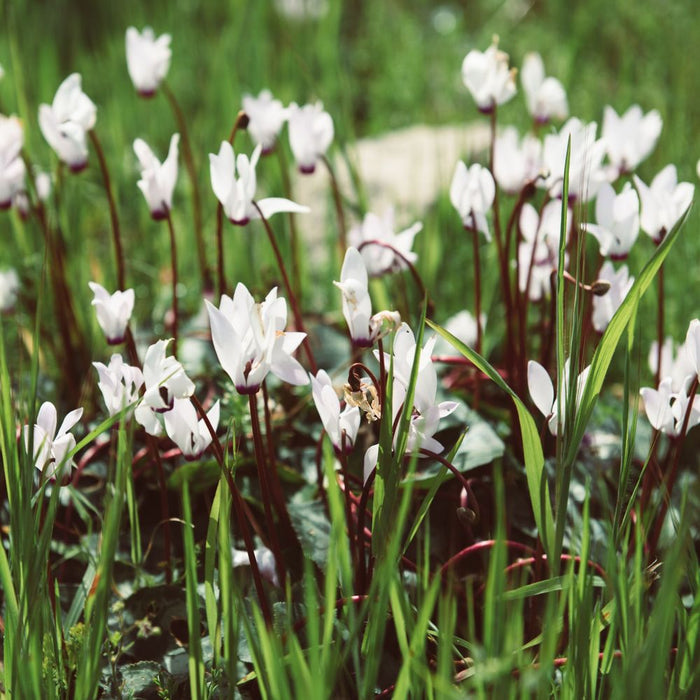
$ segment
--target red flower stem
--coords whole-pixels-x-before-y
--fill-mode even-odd
[[[223,224],[224,216],[222,203],[220,201],[217,206],[216,221],[217,266],[218,286],[218,292],[220,298],[226,291],[224,256],[223,231]],[[248,115],[242,110],[238,112],[227,142],[233,145],[237,133],[239,129],[247,127],[248,121]]]
[[[172,583],[172,548],[171,539],[170,516],[167,491],[167,486],[163,466],[156,439],[147,433],[147,443],[156,465],[159,485],[160,495],[161,519],[163,523],[164,549],[165,549],[166,565],[165,573],[166,575],[166,583]]]
[[[482,354],[482,332],[481,305],[481,276],[479,246],[479,235],[474,214],[472,213],[472,238],[474,263],[475,311],[475,319],[477,327],[477,334],[475,348],[476,352],[480,355]],[[474,392],[474,408],[478,410],[480,393],[480,379],[479,374],[477,371]],[[506,318],[510,314],[506,310]]]
[[[339,243],[340,259],[342,260],[345,254],[347,247],[347,234],[344,214],[338,182],[334,171],[328,158],[324,155],[321,158],[330,176],[331,186],[338,224],[339,234]]]
[[[177,263],[176,240],[172,217],[169,210],[166,217],[169,232],[171,253],[172,296],[173,326],[173,355],[177,357],[178,347],[178,321],[179,313],[177,293],[178,278]]]
[[[117,271],[117,285],[118,289],[123,291],[126,287],[124,258],[121,237],[120,226],[116,206],[112,189],[109,171],[101,144],[94,130],[90,130],[89,134],[97,155],[109,208]]]
[[[468,494],[469,499],[469,503],[473,504],[472,510],[473,510],[477,519],[479,518],[480,514],[478,504],[471,488],[469,481],[456,467],[443,457],[429,450],[421,448],[419,449],[419,453],[439,462],[454,474]]]
[[[238,523],[248,556],[252,574],[262,613],[268,628],[272,628],[273,620],[269,603],[266,596],[258,564],[254,552],[254,546],[248,524],[244,516],[245,510],[244,501],[236,485],[230,470],[226,467],[223,449],[214,429],[205,411],[197,397],[193,395],[190,399],[200,417],[204,422],[212,438],[212,445],[216,459],[225,478],[231,494],[233,510]]]
[[[282,257],[273,232],[267,220],[258,206],[257,202],[253,201],[253,205],[257,211],[264,226],[274,253],[283,281],[289,300],[293,315],[296,328],[298,331],[306,333],[306,335],[302,343],[311,369],[314,375],[319,371],[312,351],[310,345],[309,337],[305,330],[303,320],[296,297],[291,286]]]
[[[294,283],[294,288],[296,296],[300,304],[302,303],[302,295],[301,272],[299,241],[298,232],[296,226],[294,213],[288,211],[288,218],[290,237],[290,249],[292,265],[292,275]],[[284,195],[288,200],[294,200],[293,196],[284,149],[278,146],[276,150],[277,152],[281,175]]]
[[[658,292],[657,299],[658,303],[657,310],[657,342],[658,346],[657,353],[657,367],[655,375],[655,386],[657,390],[661,379],[661,372],[662,352],[664,341],[664,280],[664,268],[663,263],[659,268],[657,276]]]
[[[376,475],[376,465],[368,476],[362,490],[360,502],[357,511],[357,551],[359,556],[356,586],[358,591],[363,595],[366,591],[368,583],[367,579],[368,573],[365,552],[365,512],[370,494]]]
[[[346,434],[344,430],[341,436],[341,449],[336,452],[339,461],[341,466],[341,473],[343,482],[342,488],[344,499],[347,528],[351,556],[355,563],[355,569],[363,555],[362,551],[358,550],[356,538],[353,537],[352,516],[352,508],[351,493],[348,480],[347,457],[344,451],[346,439]]]
[[[205,290],[213,289],[213,285],[206,258],[206,249],[204,240],[202,223],[201,200],[196,168],[186,121],[177,99],[165,80],[162,84],[162,89],[174,114],[182,140],[182,147],[183,157],[192,188],[193,216],[194,230],[202,283]]]
[[[440,570],[439,575],[444,576],[452,567],[471,556],[483,550],[493,548],[496,544],[497,540],[483,540],[467,547],[451,557],[448,561],[444,563]],[[506,540],[504,543],[508,548],[525,553],[531,556],[535,555],[535,550],[528,546],[512,540]]]
[[[256,465],[259,478],[266,521],[269,541],[275,558],[277,573],[280,584],[284,589],[286,578],[286,571],[282,558],[282,554],[272,511],[273,494],[268,478],[268,467],[263,445],[257,405],[257,393],[248,395],[254,443]]]

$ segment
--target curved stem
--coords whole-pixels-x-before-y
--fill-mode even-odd
[[[376,475],[377,468],[375,466],[368,476],[363,486],[359,505],[357,509],[357,550],[359,557],[358,564],[357,585],[358,591],[363,594],[366,590],[368,574],[365,555],[365,537],[364,533],[365,525],[365,512],[370,494]]]
[[[176,241],[172,217],[169,210],[166,217],[169,232],[171,253],[172,296],[173,326],[173,355],[177,357],[178,345],[178,319],[179,313],[177,291],[178,281],[177,262]]]
[[[266,231],[278,265],[289,300],[297,330],[306,333],[303,344],[308,361],[313,374],[317,374],[318,368],[310,346],[309,337],[305,330],[302,316],[288,276],[286,270],[282,256],[278,246],[273,232],[267,220],[263,214],[257,202],[253,201],[252,203],[258,213]]]
[[[97,155],[103,181],[108,201],[115,254],[117,273],[117,286],[120,291],[126,289],[124,258],[121,237],[120,226],[115,202],[113,194],[109,172],[103,150],[100,142],[95,131],[90,129],[89,134]]]
[[[223,210],[223,206],[220,201],[217,206],[216,221],[217,266],[218,286],[219,298],[226,292],[224,261],[223,228],[223,221],[224,217]],[[242,110],[238,112],[227,142],[233,145],[237,133],[239,129],[247,127],[248,121],[248,115]]]
[[[207,290],[213,287],[211,276],[207,263],[202,224],[201,201],[196,169],[186,121],[177,99],[165,80],[161,85],[164,93],[174,114],[182,140],[182,148],[185,165],[192,187],[193,211],[193,219],[195,236],[201,276],[204,289]]]
[[[166,483],[164,470],[156,439],[147,433],[147,443],[152,456],[156,464],[157,470],[160,494],[161,519],[164,525],[164,544],[166,560],[166,581],[168,584],[172,583],[172,549],[171,538],[170,517]]]

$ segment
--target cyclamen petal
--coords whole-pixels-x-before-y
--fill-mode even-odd
[[[149,27],[144,28],[140,34],[135,27],[128,27],[125,37],[127,68],[134,87],[141,96],[148,97],[153,95],[168,72],[171,60],[170,35],[166,34],[156,38],[153,30]]]

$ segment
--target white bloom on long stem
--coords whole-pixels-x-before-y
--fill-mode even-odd
[[[675,165],[670,164],[660,171],[654,178],[649,187],[634,174],[633,178],[641,201],[641,228],[646,233],[658,244],[673,227],[692,202],[695,186],[687,182],[678,183]]]
[[[568,141],[571,137],[571,149],[569,173],[569,198],[586,202],[596,195],[601,184],[606,181],[606,175],[602,165],[606,143],[601,139],[596,140],[597,125],[593,123],[585,124],[575,117],[566,122],[558,133],[545,135],[543,149],[543,167],[549,176],[538,185],[547,188],[552,197],[561,197],[563,185]]]
[[[147,349],[143,365],[143,373],[145,388],[142,400],[135,410],[135,418],[145,429],[150,434],[156,436],[161,434],[163,427],[160,415],[171,409],[175,399],[189,398],[194,392],[194,384],[187,376],[181,363],[172,356],[166,356],[166,351],[169,340],[159,340]]]
[[[283,106],[282,102],[274,98],[270,90],[262,90],[257,97],[247,94],[243,96],[242,105],[244,111],[248,118],[247,129],[256,145],[261,145],[263,155],[268,154],[274,147],[277,139],[287,118],[287,111]]]
[[[597,196],[595,209],[596,215],[596,224],[587,223],[583,225],[584,229],[598,240],[600,248],[600,254],[618,260],[626,258],[639,233],[640,226],[639,199],[637,193],[628,183],[620,194],[616,194],[612,186],[607,183],[602,183]]]
[[[551,291],[551,276],[558,268],[562,207],[562,201],[557,199],[547,203],[540,216],[532,204],[526,203],[522,208],[519,223],[523,239],[518,246],[518,277],[519,289],[523,292],[527,291],[530,300],[537,301],[544,297],[548,297]],[[571,229],[572,211],[567,207],[567,236]],[[565,265],[568,265],[568,254],[565,254]]]
[[[521,80],[525,94],[528,111],[535,121],[539,123],[546,123],[552,118],[564,120],[568,115],[568,105],[566,93],[560,81],[555,78],[545,76],[544,66],[540,53],[532,52],[525,56],[521,72]]]
[[[172,134],[167,159],[161,164],[145,141],[139,138],[134,141],[133,148],[139,162],[141,173],[141,178],[137,183],[145,198],[154,220],[166,219],[172,207],[172,197],[177,178],[178,168],[178,154],[179,134]]]
[[[196,410],[189,399],[181,399],[175,398],[172,409],[163,414],[166,432],[170,438],[180,449],[184,457],[191,460],[200,457],[212,442],[212,437],[204,419],[198,421]],[[220,401],[216,401],[207,413],[207,417],[213,429],[217,430],[220,414]]]
[[[530,134],[525,135],[520,142],[516,127],[508,127],[497,135],[494,150],[494,177],[501,188],[509,194],[517,194],[527,185],[536,181],[542,170],[542,144],[540,140]]]
[[[598,279],[610,282],[610,287],[604,295],[593,295],[592,300],[592,323],[595,330],[600,333],[604,332],[616,312],[626,297],[636,278],[629,276],[629,271],[626,265],[622,265],[620,269],[616,271],[611,261],[605,261],[598,275]]]
[[[298,361],[292,356],[305,337],[305,332],[284,332],[287,321],[287,307],[285,298],[277,296],[277,288],[272,289],[263,302],[257,304],[246,287],[239,282],[232,297],[222,295],[219,309],[206,300],[214,347],[222,367],[232,380],[237,391],[242,394],[253,394],[258,391],[267,374],[271,372],[282,380],[295,385],[308,384],[308,376]]]
[[[461,70],[463,83],[467,87],[476,103],[479,110],[484,113],[491,113],[496,106],[504,103],[511,99],[516,93],[515,75],[516,71],[508,67],[508,55],[498,49],[498,41],[495,37],[492,44],[484,53],[474,49],[468,53],[463,61]]]
[[[78,172],[86,166],[88,157],[87,142],[87,132],[94,127],[96,119],[96,106],[81,89],[81,75],[74,73],[67,77],[59,87],[54,98],[52,105],[42,104],[39,108],[39,125],[45,139],[56,153],[60,160],[67,164],[73,172]]]
[[[289,141],[297,166],[302,173],[309,174],[314,172],[317,161],[325,154],[333,140],[334,134],[334,127],[332,118],[329,113],[324,111],[322,102],[300,106],[293,102],[288,109]]]
[[[557,435],[560,423],[562,431],[564,431],[570,379],[570,360],[567,359],[564,366],[561,390],[561,403],[555,393],[554,385],[549,375],[544,367],[535,361],[528,361],[528,389],[534,404],[547,420],[549,429],[552,435]],[[576,379],[575,396],[575,406],[578,407],[583,394],[590,369],[590,365],[583,369]]]
[[[143,372],[137,367],[131,366],[125,363],[121,355],[113,354],[108,365],[98,362],[92,363],[98,373],[99,379],[98,386],[102,394],[109,415],[113,416],[128,407],[132,406],[138,401],[140,390],[144,383]]]
[[[68,454],[76,445],[75,437],[69,432],[81,418],[84,409],[78,408],[68,413],[57,431],[57,412],[55,406],[49,402],[44,402],[38,411],[30,440],[30,429],[29,425],[24,425],[24,441],[26,450],[30,450],[30,442],[33,453],[32,457],[36,468],[48,479],[53,479],[61,466],[65,464],[70,469],[74,464],[66,462]]]
[[[486,217],[486,213],[492,205],[495,197],[495,182],[490,171],[486,168],[477,163],[467,168],[463,161],[459,161],[456,166],[450,189],[450,201],[457,211],[465,228],[471,230],[475,229],[482,232],[489,242],[491,238]]]
[[[148,97],[153,95],[166,75],[170,66],[171,56],[170,42],[172,37],[168,34],[164,34],[156,38],[152,28],[146,26],[140,34],[135,27],[128,27],[125,38],[127,67],[130,77],[137,91],[141,96]]]
[[[236,158],[232,145],[227,141],[222,141],[218,154],[209,154],[211,184],[215,195],[222,205],[227,218],[235,225],[245,225],[252,219],[260,219],[260,212],[267,219],[279,212],[305,213],[309,211],[308,207],[303,206],[283,198],[267,198],[255,201],[261,212],[253,204],[257,187],[256,168],[261,152],[261,145],[256,147],[250,159],[245,154],[239,154]]]
[[[426,341],[420,353],[414,392],[411,418],[409,422],[406,449],[407,454],[417,452],[422,449],[436,453],[442,452],[444,447],[434,436],[438,429],[440,420],[449,415],[457,408],[458,404],[452,401],[437,402],[437,374],[432,358],[437,337],[433,336]],[[406,400],[414,364],[418,350],[415,337],[408,324],[402,323],[395,336],[392,350],[393,360],[393,377],[391,403],[392,424],[396,424],[396,419]],[[369,447],[364,458],[364,481],[368,478],[377,461],[378,445]],[[385,363],[388,367],[392,362],[392,356],[385,354]],[[399,435],[395,435],[395,442]]]
[[[98,323],[105,334],[108,344],[118,344],[124,341],[127,326],[133,310],[135,298],[133,289],[128,289],[124,291],[116,291],[110,295],[105,288],[94,282],[88,282],[94,296],[91,304],[95,306]]]
[[[0,115],[0,210],[9,208],[15,195],[23,190],[26,171],[25,165],[21,155],[24,139],[22,123],[17,117]]]
[[[17,295],[19,288],[19,278],[16,271],[11,268],[6,270],[0,270],[0,311],[4,312],[9,311],[14,308],[17,299]]]
[[[415,236],[422,230],[422,223],[415,223],[410,227],[398,233],[394,232],[394,209],[390,206],[381,217],[371,212],[366,214],[361,224],[351,228],[348,234],[348,241],[351,246],[356,248],[360,251],[369,276],[379,276],[385,273],[405,269],[408,262],[412,264],[417,260],[417,254],[411,250]]]
[[[700,373],[700,320],[695,319],[690,322],[686,336],[685,347],[692,369],[696,376]]]
[[[633,105],[620,117],[611,106],[605,106],[602,128],[602,137],[605,143],[605,148],[611,164],[615,170],[613,176],[633,171],[651,153],[660,135],[663,123],[658,110],[652,110],[644,115],[639,105]]]
[[[349,453],[354,445],[360,425],[360,407],[347,405],[341,412],[340,401],[329,376],[324,370],[319,370],[316,376],[309,374],[312,388],[312,396],[324,428],[335,449],[339,453]]]

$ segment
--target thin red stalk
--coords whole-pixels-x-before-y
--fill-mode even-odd
[[[160,495],[161,519],[164,525],[164,545],[166,561],[166,583],[172,583],[172,549],[171,538],[170,517],[167,490],[167,486],[163,467],[158,448],[157,442],[153,436],[147,434],[147,441],[149,449],[156,463],[159,485]]]
[[[658,388],[661,378],[661,372],[662,352],[664,341],[664,268],[663,263],[659,268],[657,276],[658,290],[658,294],[657,299],[658,303],[657,310],[657,342],[658,346],[657,353],[657,367],[655,375],[655,387]]]
[[[357,511],[357,550],[359,555],[357,581],[357,588],[361,593],[365,593],[367,582],[367,570],[366,559],[364,551],[365,547],[365,527],[364,523],[365,519],[365,511],[368,501],[370,492],[376,476],[376,465],[372,470],[363,486],[360,502]]]
[[[483,550],[490,549],[496,545],[497,540],[483,540],[467,547],[454,555],[444,563],[439,572],[442,577],[454,566],[470,556]],[[535,549],[516,541],[506,540],[504,543],[508,548],[525,553],[531,556],[535,554]]]
[[[193,210],[193,219],[195,238],[202,282],[205,290],[213,289],[213,285],[206,258],[206,250],[203,233],[201,206],[201,200],[196,168],[187,125],[183,112],[174,94],[166,82],[162,82],[162,89],[174,114],[182,140],[183,157],[192,188]]]
[[[277,262],[289,300],[297,330],[306,333],[303,344],[311,370],[314,375],[317,374],[318,368],[310,346],[309,337],[305,330],[303,320],[296,297],[291,286],[282,257],[273,232],[267,220],[258,206],[257,202],[253,201],[253,205],[258,212],[267,234]]]
[[[302,298],[301,271],[300,261],[299,240],[296,226],[294,213],[288,211],[288,217],[290,236],[290,247],[292,266],[292,274],[294,282],[296,296],[300,303]],[[288,200],[293,200],[293,195],[285,156],[283,148],[279,147],[276,148],[280,170],[284,195]]]
[[[224,216],[222,203],[220,201],[217,206],[216,223],[217,264],[218,288],[220,298],[226,291],[224,259],[223,230],[223,224]],[[227,142],[233,145],[237,133],[240,128],[246,128],[248,123],[248,115],[242,110],[238,112]]]
[[[229,488],[232,498],[232,505],[244,542],[250,565],[254,583],[262,611],[267,627],[271,629],[273,622],[270,606],[265,593],[259,568],[254,552],[254,546],[248,524],[244,516],[245,511],[244,502],[230,471],[225,464],[224,451],[213,427],[203,407],[194,394],[190,399],[207,428],[212,438],[212,444],[215,456]]]
[[[115,202],[112,189],[109,171],[101,144],[94,130],[89,130],[90,137],[96,152],[108,201],[115,253],[117,272],[117,285],[119,290],[126,289],[124,257],[121,238],[120,226]]]
[[[178,345],[178,327],[179,323],[178,319],[179,315],[177,291],[178,280],[176,242],[175,233],[171,215],[169,210],[166,217],[169,232],[171,253],[172,296],[173,326],[173,355],[177,357]]]
[[[273,496],[268,477],[268,467],[263,445],[257,405],[257,392],[248,396],[254,442],[256,465],[260,482],[264,510],[267,524],[268,536],[275,559],[278,577],[281,587],[285,588],[286,572],[283,560],[272,509]]]
[[[521,559],[509,565],[504,569],[504,573],[509,573],[514,570],[528,566],[547,559],[547,554],[543,554],[540,556],[529,557],[525,559]],[[589,559],[586,563],[588,567],[594,570],[604,579],[607,580],[607,575],[604,569],[598,564]],[[566,554],[562,554],[559,561],[568,562],[572,561],[580,565],[582,561],[580,556],[574,556]]]
[[[340,259],[343,259],[347,246],[347,237],[346,226],[341,197],[337,179],[329,160],[326,156],[322,156],[321,159],[326,167],[330,177],[331,182],[331,186],[334,202],[339,231],[339,241]]]

